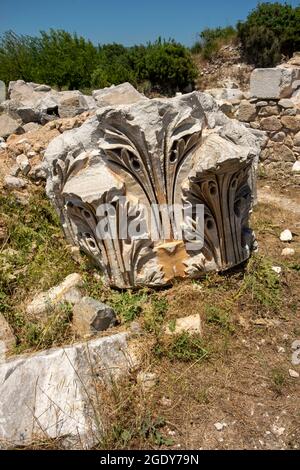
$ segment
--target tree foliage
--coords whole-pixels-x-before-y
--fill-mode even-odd
[[[281,60],[282,54],[290,58],[295,51],[300,50],[300,7],[293,7],[287,4],[276,3],[260,3],[248,16],[245,22],[239,22],[237,26],[238,34],[246,60],[260,67],[268,67],[276,65]]]
[[[4,34],[0,39],[0,78],[6,82],[19,79],[41,83],[45,83],[58,88],[73,89],[101,88],[128,81],[135,86],[140,86],[145,83],[150,84],[148,88],[161,92],[170,93],[181,91],[190,84],[193,84],[197,74],[190,52],[186,47],[172,40],[166,41],[158,40],[145,46],[136,46],[127,48],[120,44],[110,44],[95,46],[89,41],[75,34],[71,34],[65,31],[52,29],[48,32],[42,32],[36,37],[18,35],[11,31]]]

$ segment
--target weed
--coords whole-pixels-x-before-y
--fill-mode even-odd
[[[142,290],[136,293],[129,290],[124,292],[119,292],[115,291],[110,293],[109,297],[107,299],[108,302],[120,317],[123,322],[129,322],[135,319],[143,310],[143,306],[147,299],[147,290]]]
[[[161,328],[168,308],[168,303],[166,298],[162,297],[157,294],[153,294],[150,298],[145,310],[144,319],[144,326],[149,332],[156,333],[157,335],[161,332]]]
[[[277,395],[282,395],[283,391],[283,388],[286,383],[286,381],[285,374],[283,370],[279,368],[276,368],[271,370],[271,376],[272,388]]]
[[[252,302],[256,307],[256,308],[261,310],[277,312],[281,305],[281,296],[282,290],[278,274],[273,271],[271,261],[259,255],[253,255],[250,259],[247,266],[246,271],[242,285],[238,292],[234,297],[234,300],[238,299],[244,294],[249,294]]]
[[[197,335],[190,335],[186,332],[173,336],[171,340],[164,343],[158,341],[155,347],[154,352],[159,356],[166,356],[170,361],[177,360],[186,362],[191,361],[199,361],[207,358],[209,354],[207,348],[205,348],[202,339]]]
[[[229,332],[229,333],[233,333],[235,330],[230,320],[228,312],[224,309],[218,306],[206,305],[205,308],[206,318],[207,322],[216,325],[221,328]]]

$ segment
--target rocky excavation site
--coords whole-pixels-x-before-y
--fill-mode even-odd
[[[128,83],[97,90],[89,96],[77,91],[56,91],[45,84],[27,83],[21,80],[0,84],[0,449],[300,449],[300,53],[293,58],[274,68],[255,68],[241,90],[233,78],[222,88],[208,88],[170,97],[147,98]],[[161,223],[159,237],[152,233],[146,213],[152,205],[196,208],[197,203],[203,207],[203,241],[178,236],[178,227],[170,214],[155,217],[155,228]],[[106,204],[115,209],[110,216],[116,232],[114,237],[101,237],[99,229],[105,214],[98,209]],[[145,237],[122,236],[121,205],[138,230],[143,227]],[[188,223],[195,230],[197,219],[193,210]]]

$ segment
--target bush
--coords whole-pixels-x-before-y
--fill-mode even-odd
[[[138,76],[140,80],[149,80],[154,88],[161,93],[171,94],[177,91],[183,91],[191,85],[193,87],[194,81],[197,76],[196,68],[191,55],[187,48],[180,44],[174,41],[163,41],[159,38],[155,43],[149,44],[145,51],[145,55],[140,57],[140,61],[138,61],[136,65],[138,69]]]
[[[113,43],[101,46],[98,49],[98,64],[95,70],[93,71],[91,81],[94,88],[102,88],[113,85],[117,85],[125,82],[129,82],[136,87],[136,75],[131,63],[130,56],[130,50],[122,45]]]
[[[300,49],[300,7],[293,8],[291,5],[277,3],[263,3],[258,5],[258,7],[249,14],[245,22],[239,22],[237,26],[238,36],[242,46],[245,59],[249,62],[260,67],[270,67],[275,65],[280,62],[282,55],[289,57],[296,51]]]
[[[113,84],[117,85],[124,82],[128,82],[137,87],[148,92],[152,90],[170,94],[179,91],[183,91],[188,85],[193,84],[197,74],[190,52],[186,47],[174,41],[165,41],[159,40],[146,46],[136,46],[127,48],[120,44],[108,44],[96,47],[89,41],[74,34],[59,30],[52,30],[48,32],[41,32],[39,37],[20,36],[10,31],[4,34],[0,39],[0,78],[6,82],[19,79],[48,84],[57,88],[78,89],[102,88]]]
[[[191,51],[193,53],[201,53],[204,59],[208,60],[212,58],[220,49],[224,45],[235,41],[237,32],[235,28],[231,26],[220,28],[222,27],[214,28],[207,28],[202,31],[199,35],[199,40],[192,46]]]

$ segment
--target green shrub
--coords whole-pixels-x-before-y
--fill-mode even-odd
[[[236,38],[236,29],[231,26],[226,26],[228,27],[208,28],[204,29],[199,35],[199,40],[195,43],[191,49],[192,53],[201,53],[204,59],[208,60],[212,58],[219,50],[223,45],[234,42]]]
[[[139,78],[142,80],[149,80],[154,88],[161,93],[171,94],[177,91],[184,91],[185,88],[193,84],[197,74],[196,68],[191,55],[187,48],[180,44],[173,41],[163,41],[160,39],[153,44],[149,44],[145,50],[145,57],[141,57],[137,64],[139,71]]]
[[[172,40],[166,41],[158,40],[145,46],[136,46],[127,48],[120,44],[105,44],[97,47],[82,37],[60,30],[52,30],[48,32],[41,32],[39,37],[35,37],[18,35],[11,31],[4,33],[0,40],[0,79],[6,82],[19,79],[48,84],[59,89],[75,89],[88,90],[92,87],[99,88],[129,82],[133,85],[148,93],[152,90],[169,94],[184,90],[188,85],[192,85],[197,74],[190,52],[186,47]]]
[[[296,51],[300,49],[300,7],[293,8],[291,5],[277,3],[263,3],[258,5],[256,9],[249,14],[245,22],[239,22],[237,26],[238,36],[242,46],[245,59],[257,66],[262,67],[270,67],[275,65],[280,62],[282,54],[289,57]]]

